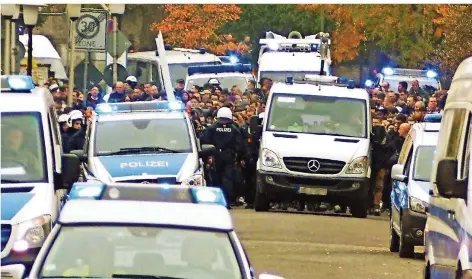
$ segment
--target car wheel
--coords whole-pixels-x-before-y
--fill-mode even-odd
[[[393,221],[391,217],[390,218],[390,229],[389,244],[389,248],[390,252],[399,252],[399,245],[400,245],[399,241],[400,241],[399,237],[394,229],[393,225]]]
[[[257,175],[255,196],[254,203],[254,208],[256,212],[264,212],[269,211],[270,207],[270,201],[267,195],[263,193],[261,193],[260,188],[261,183],[263,183],[260,176],[258,175]]]
[[[399,256],[402,258],[414,258],[414,245],[412,245],[407,241],[404,233],[403,232],[402,222],[400,218],[400,227],[399,246]]]

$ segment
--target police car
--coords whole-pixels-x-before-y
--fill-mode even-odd
[[[86,277],[115,278],[202,278],[253,279],[255,275],[243,246],[235,232],[232,220],[228,210],[223,205],[227,205],[222,192],[219,188],[201,187],[175,187],[159,185],[128,184],[124,185],[100,185],[96,183],[77,183],[70,193],[72,200],[68,201],[62,211],[58,222],[40,253],[28,278]],[[1,271],[20,279],[23,268],[19,265],[13,265]],[[264,274],[260,279],[280,278]]]
[[[78,155],[84,163],[84,173],[86,180],[97,180],[108,183],[113,182],[159,183],[199,186],[205,185],[203,164],[200,158],[210,155],[215,147],[211,145],[200,145],[188,115],[183,111],[184,107],[181,102],[154,101],[150,102],[133,102],[114,104],[99,104],[96,109],[87,128],[84,149],[71,152]]]
[[[405,81],[408,85],[408,90],[410,89],[414,80],[418,80],[420,87],[429,92],[433,92],[441,89],[441,85],[439,80],[438,75],[435,71],[431,70],[419,70],[411,69],[393,68],[387,67],[382,69],[381,73],[377,74],[377,80],[376,84],[379,86],[385,81],[389,83],[389,88],[396,91],[400,82]],[[368,86],[372,84],[372,81],[368,80],[365,85]]]
[[[188,68],[188,73],[185,84],[185,89],[190,90],[194,86],[203,87],[207,83],[214,85],[218,85],[222,88],[231,89],[235,85],[243,92],[247,90],[249,81],[254,81],[255,80],[251,73],[251,64],[226,64],[224,65],[192,66]]]
[[[262,127],[256,125],[259,117],[254,117],[255,121],[251,121],[251,131],[258,134],[261,130],[260,149],[257,165],[255,202],[254,207],[256,211],[269,211],[271,202],[305,199],[322,202],[330,202],[348,207],[353,216],[363,218],[367,216],[367,202],[370,172],[369,162],[370,158],[370,143],[371,125],[369,96],[364,89],[356,89],[352,80],[345,84],[337,83],[338,78],[333,76],[309,76],[299,82],[289,77],[285,83],[274,83],[269,94]]]
[[[399,252],[400,257],[414,257],[414,246],[420,246],[424,244],[424,229],[426,222],[426,214],[429,202],[429,192],[431,189],[431,184],[430,179],[433,159],[438,139],[441,118],[441,114],[430,114],[425,116],[425,123],[415,123],[406,138],[399,156],[398,163],[392,167],[391,175],[392,179],[390,233],[390,252]]]
[[[55,104],[49,90],[35,86],[31,77],[27,76],[13,76],[1,76],[1,99],[0,103],[1,121],[1,166],[0,170],[1,182],[1,266],[15,263],[22,263],[29,269],[45,239],[50,232],[60,210],[65,191],[80,177],[80,162],[76,155],[68,154],[62,154],[61,137],[56,118]]]
[[[207,52],[204,48],[198,49],[173,48],[169,45],[165,46],[166,57],[173,86],[175,86],[177,80],[186,78],[188,67],[192,66],[213,65],[221,65],[221,60],[215,55]],[[127,61],[127,69],[129,74],[135,76],[140,84],[151,81],[160,81],[161,88],[165,87],[163,81],[161,60],[158,51],[146,51],[144,52],[137,52],[128,54]]]

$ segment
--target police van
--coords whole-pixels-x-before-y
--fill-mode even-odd
[[[68,154],[62,154],[62,146],[59,126],[57,122],[55,104],[49,90],[35,86],[31,77],[27,76],[1,76],[1,98],[0,102],[1,120],[1,188],[1,258],[2,266],[14,263],[21,263],[29,268],[33,262],[57,218],[63,201],[64,190],[69,189],[72,183],[78,180],[80,173],[80,162],[76,155]]]
[[[410,89],[414,80],[418,80],[420,87],[427,92],[431,94],[436,91],[441,89],[441,84],[439,80],[437,72],[430,70],[419,70],[411,69],[393,68],[387,67],[382,69],[381,73],[377,74],[377,81],[376,83],[378,87],[385,81],[389,83],[389,88],[396,92],[398,88],[399,83],[403,81],[407,82],[408,86],[408,90]]]
[[[266,38],[260,39],[259,43],[261,47],[258,60],[258,78],[259,82],[263,78],[269,78],[274,82],[285,82],[287,77],[292,77],[295,79],[303,79],[305,75],[331,74],[331,61],[329,49],[331,42],[327,37],[330,35],[322,33],[303,37],[299,32],[294,31],[289,34],[288,38],[271,32],[266,32]]]
[[[425,249],[426,259],[425,278],[472,278],[472,181],[468,178],[471,174],[470,166],[472,143],[472,98],[470,94],[472,90],[472,56],[463,61],[457,69],[451,84],[441,123],[437,147],[433,163],[431,179],[432,185],[428,214],[425,231]]]
[[[91,123],[87,128],[84,150],[71,151],[79,156],[83,162],[85,180],[98,180],[105,183],[120,182],[176,184],[199,186],[205,185],[203,164],[201,158],[213,152],[215,146],[209,145],[201,146],[188,116],[184,111],[184,107],[181,102],[152,101],[148,102],[133,102],[114,104],[99,104],[91,119]]]
[[[173,49],[167,45],[166,48],[166,57],[169,68],[172,83],[174,87],[177,80],[186,78],[188,67],[192,66],[211,65],[221,65],[221,60],[216,55],[209,53],[203,48],[197,50],[178,48]],[[158,51],[147,51],[145,52],[137,52],[128,54],[127,63],[128,63],[127,68],[129,75],[135,76],[140,84],[152,81],[159,82],[162,89],[164,86],[160,59]]]
[[[370,139],[371,125],[369,97],[365,89],[354,89],[354,81],[344,84],[337,83],[337,77],[329,76],[317,76],[304,81],[296,82],[290,78],[286,83],[274,83],[269,94],[262,127],[259,157],[257,163],[255,206],[255,211],[266,211],[270,209],[270,202],[279,201],[292,201],[300,198],[349,206],[352,214],[356,217],[366,218],[367,214],[367,200],[370,172],[369,162],[370,158]],[[258,118],[254,116],[251,120],[251,132],[259,135]]]
[[[400,257],[414,257],[414,247],[424,245],[424,229],[426,222],[426,213],[428,209],[429,199],[429,192],[431,189],[431,184],[430,180],[432,163],[439,133],[439,129],[441,118],[441,114],[430,114],[425,116],[425,123],[417,123],[413,125],[402,147],[397,164],[393,166],[391,173],[392,180],[391,203],[390,230],[390,252],[399,252]]]
[[[243,92],[247,90],[249,81],[254,81],[255,79],[251,73],[252,68],[250,64],[227,64],[223,65],[189,66],[188,73],[185,84],[185,90],[190,90],[194,86],[202,87],[206,84],[218,85],[222,88],[231,89],[235,85]]]

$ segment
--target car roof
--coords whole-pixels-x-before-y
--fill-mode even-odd
[[[228,77],[240,77],[247,78],[248,76],[248,74],[247,73],[237,72],[226,72],[224,73],[211,73],[199,74],[195,74],[187,76],[187,79],[192,80],[190,79],[202,78],[206,78],[211,79],[209,78]]]
[[[280,93],[298,95],[326,96],[332,97],[349,98],[367,100],[369,100],[369,96],[366,90],[357,88],[351,89],[346,87],[333,85],[325,85],[317,86],[319,85],[300,83],[288,84],[276,82],[273,85],[271,89],[271,93]]]
[[[415,123],[412,128],[410,132],[410,136],[411,136],[413,140],[413,144],[416,146],[435,146],[437,143],[439,135],[439,131],[441,123],[428,123],[422,122],[424,123]]]
[[[128,113],[124,113],[107,114],[99,115],[97,119],[99,122],[118,121],[130,120],[151,119],[185,119],[185,114],[182,112],[134,112]]]
[[[31,91],[33,92],[24,93],[18,92],[2,92],[0,95],[0,112],[28,112],[32,111],[39,112],[43,112],[47,111],[48,107],[53,104],[52,96],[48,89],[40,87],[37,87]]]
[[[67,202],[61,212],[59,219],[59,224],[120,224],[170,226],[174,226],[191,228],[212,229],[229,231],[233,230],[233,224],[231,216],[228,210],[224,207],[220,205],[181,203],[151,202],[141,201],[87,200],[71,200]]]

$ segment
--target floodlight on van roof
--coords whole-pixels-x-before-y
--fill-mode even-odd
[[[1,79],[1,91],[6,92],[19,92],[23,93],[30,92],[35,88],[35,85],[31,76],[19,75],[10,75],[6,76],[2,76]]]

